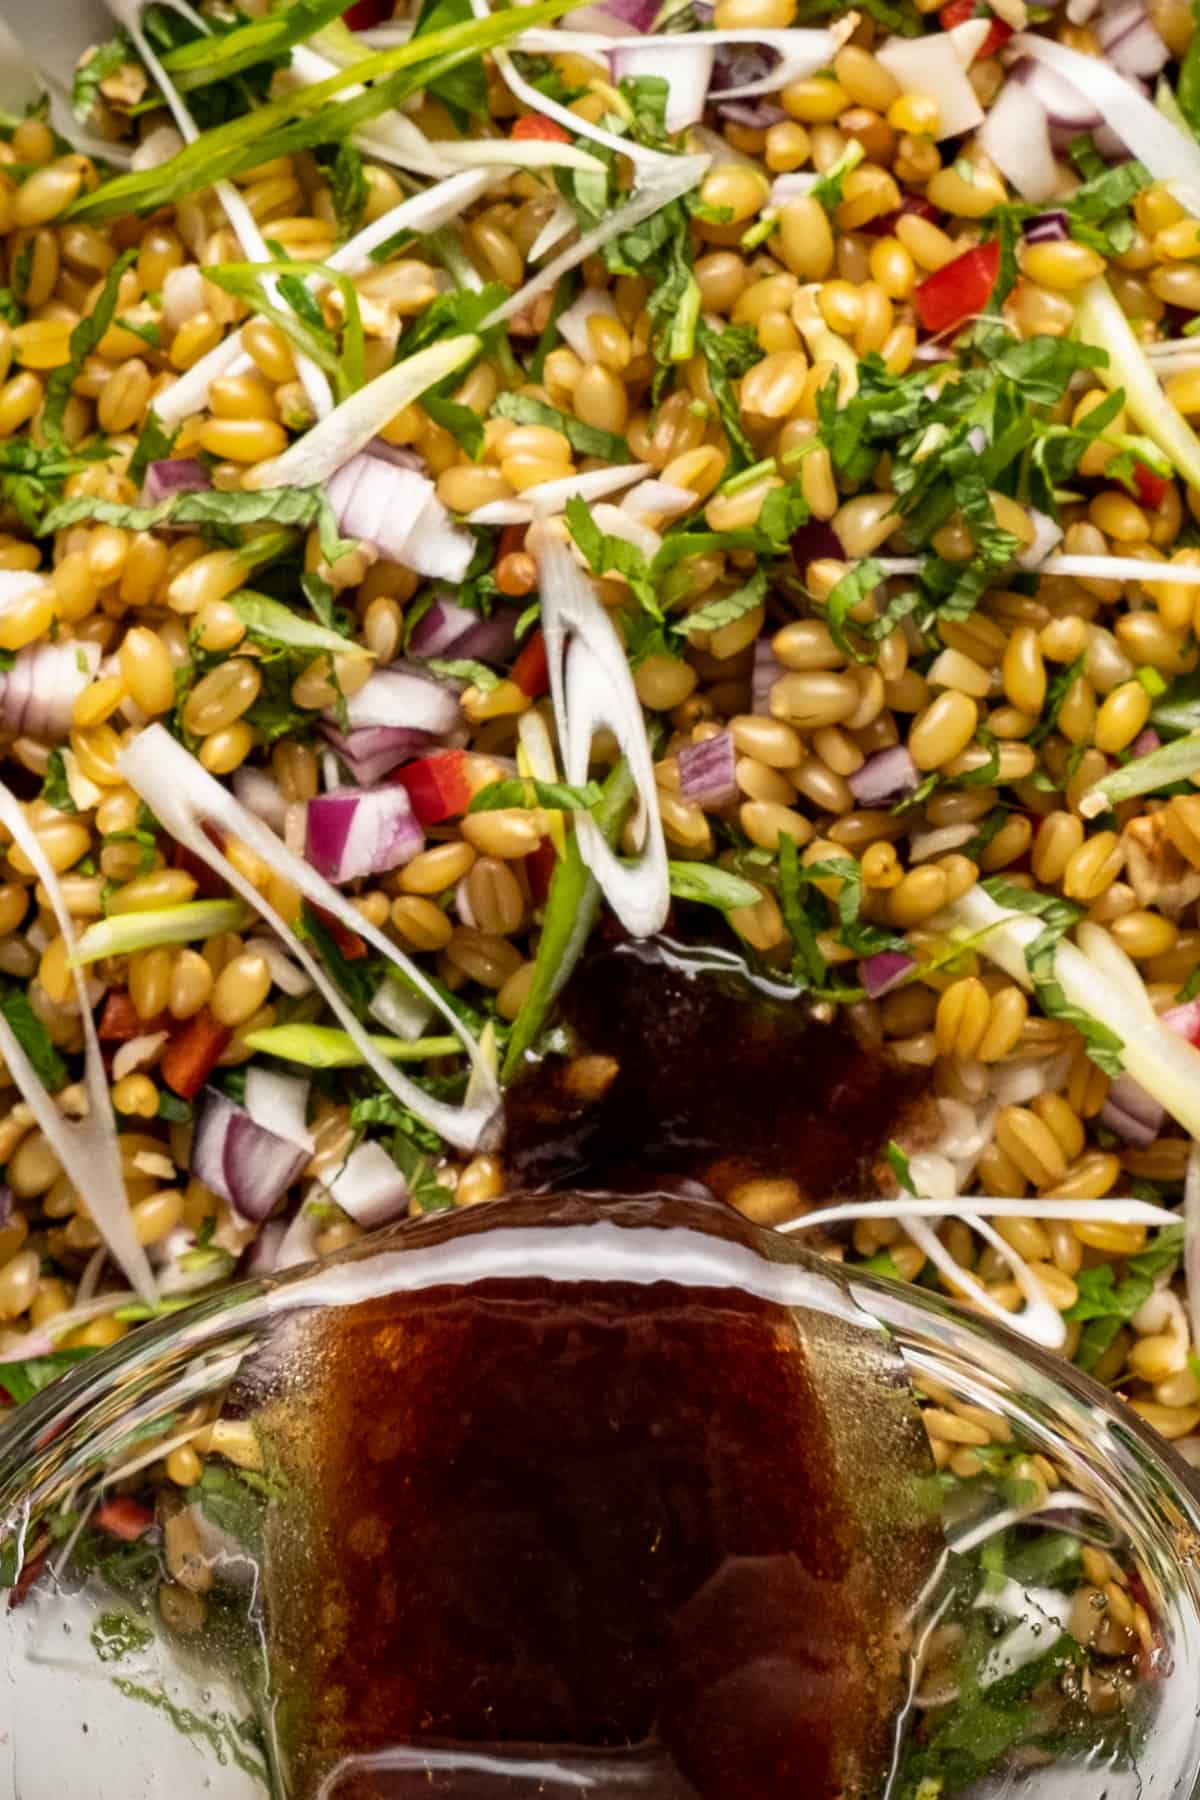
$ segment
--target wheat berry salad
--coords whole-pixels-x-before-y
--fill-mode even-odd
[[[0,27],[0,1395],[18,1410],[62,1373],[231,1285],[339,1257],[378,1229],[528,1193],[655,1191],[735,1210],[747,1232],[786,1233],[847,1275],[921,1287],[1075,1365],[1200,1466],[1200,437],[1200,30],[1184,0],[862,0],[612,0],[597,6],[457,0],[79,6],[19,0]],[[144,1553],[172,1509],[253,1462],[240,1419],[185,1411],[86,1528]],[[946,1493],[997,1482],[1017,1511],[1051,1500],[1062,1471],[937,1383],[920,1393],[934,1474]],[[1125,1563],[1096,1547],[1053,1565],[1081,1656],[1151,1657],[1155,1611]],[[941,1761],[911,1787],[918,1800],[965,1791],[983,1770]],[[2,1571],[17,1591],[54,1532]]]

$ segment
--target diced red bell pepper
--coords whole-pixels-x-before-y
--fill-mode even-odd
[[[232,1033],[205,1009],[186,1022],[165,1048],[160,1065],[161,1074],[167,1086],[178,1096],[189,1101],[195,1098],[230,1041]]]
[[[547,654],[543,632],[538,628],[519,653],[511,669],[511,680],[530,700],[536,700],[549,691],[549,675]]]
[[[139,1018],[129,992],[123,989],[114,989],[107,994],[98,1026],[98,1036],[102,1042],[127,1042],[143,1034],[148,1028]]]
[[[1161,504],[1171,484],[1170,478],[1159,474],[1148,465],[1140,461],[1134,461],[1132,474],[1141,504],[1155,511]]]
[[[396,770],[393,779],[406,788],[415,816],[422,825],[437,824],[464,812],[473,797],[466,753],[459,748],[419,758]]]
[[[559,123],[541,114],[531,113],[519,117],[515,122],[510,132],[510,139],[516,141],[526,141],[533,140],[570,143],[570,133]]]
[[[358,961],[367,957],[368,951],[365,940],[357,933],[346,926],[333,914],[318,906],[313,906],[312,910],[333,941],[345,961]]]
[[[390,21],[393,15],[392,0],[354,0],[342,16],[342,22],[352,30],[361,31]]]
[[[986,304],[998,277],[1000,262],[1000,245],[997,239],[962,254],[929,276],[915,287],[913,298],[920,321],[925,330],[932,333],[941,333],[980,313]]]
[[[97,1507],[91,1519],[97,1528],[126,1542],[135,1542],[155,1523],[155,1515],[150,1507],[130,1496],[114,1496]]]
[[[509,555],[521,552],[524,548],[529,528],[528,524],[509,524],[501,530],[497,545],[496,557],[497,563]]]
[[[523,859],[532,899],[536,905],[544,905],[547,899],[558,858],[554,843],[548,838],[542,840],[537,847]]]
[[[991,18],[991,29],[976,55],[976,60],[994,55],[999,48],[1013,36],[1013,28],[1004,21],[992,15],[989,8],[975,0],[950,0],[939,11],[939,21],[945,31],[973,19]]]

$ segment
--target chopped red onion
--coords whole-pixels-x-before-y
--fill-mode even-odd
[[[1012,78],[1022,83],[1039,103],[1046,114],[1052,142],[1056,150],[1065,151],[1073,138],[1083,133],[1096,133],[1105,122],[1088,97],[1055,70],[1029,57],[1023,57],[1014,64],[1010,73]]]
[[[456,694],[444,683],[400,663],[376,670],[360,690],[346,701],[346,713],[352,734],[360,728],[385,726],[440,736],[455,729],[461,722],[461,713]]]
[[[327,483],[326,491],[343,534],[368,544],[389,560],[435,579],[462,581],[474,553],[475,543],[472,533],[454,524],[427,476],[364,451],[346,461]]]
[[[385,977],[367,1008],[371,1016],[380,1022],[388,1034],[413,1042],[424,1034],[434,1014],[432,1002],[396,977],[390,975]],[[474,926],[477,922],[473,919],[463,921]]]
[[[1100,1115],[1101,1122],[1122,1139],[1139,1147],[1146,1147],[1156,1139],[1166,1117],[1165,1110],[1136,1080],[1126,1074],[1113,1081]]]
[[[718,97],[727,90],[737,90],[759,83],[767,79],[780,61],[779,53],[767,45],[745,42],[722,44],[716,48],[711,84],[714,97]],[[719,109],[725,117],[723,105]]]
[[[1058,173],[1046,110],[1034,92],[1021,81],[1010,81],[1005,84],[977,133],[977,141],[1023,199],[1040,204],[1051,198],[1058,188]]]
[[[212,484],[207,468],[197,458],[181,457],[153,461],[147,466],[141,497],[144,504],[153,505],[166,498],[182,493],[208,490]]]
[[[701,807],[717,808],[730,804],[737,798],[736,753],[731,733],[723,730],[699,742],[684,746],[677,752],[681,799]]]
[[[75,700],[90,683],[101,661],[101,647],[92,641],[71,641],[36,644],[18,652],[11,669],[0,677],[0,728],[13,733],[64,739],[69,729]]]
[[[306,1123],[311,1082],[304,1077],[288,1074],[254,1063],[246,1071],[244,1107],[255,1123],[284,1137],[290,1142],[311,1151],[314,1139]]]
[[[1139,758],[1150,754],[1161,747],[1162,741],[1157,731],[1151,727],[1147,727],[1136,737],[1131,746],[1131,753],[1134,758]]]
[[[1172,1008],[1161,1014],[1162,1022],[1171,1030],[1194,1045],[1200,1048],[1200,999],[1194,999]]]
[[[264,1221],[307,1162],[309,1151],[255,1122],[244,1108],[238,1106],[218,1090],[208,1087],[203,1093],[192,1146],[192,1172],[205,1187],[227,1201],[243,1217],[254,1222]]]
[[[650,518],[671,519],[694,508],[698,503],[698,495],[692,490],[653,478],[641,482],[627,492],[620,503],[621,509],[635,518]]]
[[[1037,570],[1062,539],[1063,533],[1061,526],[1047,515],[1031,507],[1029,514],[1034,525],[1035,535],[1032,543],[1018,554],[1016,561],[1021,568],[1028,570]]]
[[[1022,230],[1023,239],[1028,243],[1058,242],[1068,240],[1070,236],[1069,222],[1066,213],[1060,210],[1054,210],[1039,214],[1025,223]]]
[[[664,123],[669,132],[677,132],[695,124],[702,118],[714,66],[714,48],[704,42],[704,34],[693,34],[687,38],[688,49],[664,51],[655,37],[621,39],[609,55],[614,81],[650,76],[662,77],[668,85]]]
[[[274,1272],[279,1273],[304,1263],[314,1261],[317,1256],[315,1240],[320,1227],[320,1214],[305,1204],[288,1225],[283,1238],[275,1253]]]
[[[512,651],[518,614],[511,608],[505,608],[484,619],[478,612],[457,604],[446,594],[440,594],[415,625],[408,641],[408,652],[415,658],[464,658],[488,662],[504,660]]]
[[[786,121],[789,116],[784,109],[768,101],[737,100],[720,102],[717,108],[719,115],[726,121],[750,130],[766,130],[775,125]]]
[[[793,560],[802,578],[810,562],[829,559],[844,561],[846,556],[843,545],[830,524],[818,519],[810,518],[791,536],[790,545]]]
[[[379,1142],[371,1141],[361,1144],[352,1151],[334,1177],[323,1184],[333,1201],[360,1226],[369,1229],[403,1216],[408,1210],[409,1195],[405,1177]]]
[[[751,712],[757,715],[769,716],[771,690],[786,672],[784,666],[775,656],[769,638],[760,638],[755,642],[751,687]]]
[[[846,778],[855,799],[863,806],[873,807],[915,791],[920,783],[920,775],[906,746],[898,745],[877,752],[867,758],[862,767]]]
[[[916,961],[911,955],[897,951],[885,951],[860,961],[858,967],[859,979],[869,999],[878,999],[901,983],[916,966]]]
[[[281,1218],[266,1223],[247,1251],[242,1265],[245,1275],[257,1276],[268,1275],[276,1272],[278,1258],[288,1230],[287,1223]]]
[[[359,787],[371,787],[394,769],[429,747],[436,741],[433,733],[401,727],[381,726],[366,726],[344,734],[326,720],[321,727],[322,732]]]
[[[637,32],[648,33],[652,31],[662,0],[603,0],[602,6],[587,9],[591,11],[601,11],[625,23]],[[578,15],[572,14],[572,19]]]
[[[244,765],[234,773],[232,783],[234,792],[239,801],[280,835],[283,834],[288,804],[274,778],[264,770]]]
[[[395,467],[423,472],[426,468],[425,458],[412,447],[392,445],[381,437],[374,437],[368,444],[366,453]]]
[[[387,873],[411,861],[424,847],[424,834],[413,813],[406,789],[398,783],[370,789],[343,788],[315,797],[308,802],[306,856],[310,864],[327,879],[340,885],[370,874]]]
[[[1122,74],[1132,78],[1148,78],[1158,74],[1169,59],[1170,53],[1168,47],[1155,28],[1139,0],[1127,0],[1102,16],[1096,28],[1097,38],[1109,61]]]

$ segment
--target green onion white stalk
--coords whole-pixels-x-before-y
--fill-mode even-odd
[[[1080,801],[1079,810],[1084,817],[1093,817],[1127,800],[1143,794],[1148,794],[1200,774],[1200,732],[1167,744],[1116,769],[1086,790]]]
[[[1097,277],[1085,287],[1076,305],[1076,331],[1083,341],[1106,352],[1109,361],[1095,372],[1109,389],[1123,389],[1126,411],[1167,456],[1189,486],[1200,486],[1200,440],[1178,410],[1170,404],[1154,371],[1103,275]],[[1130,85],[1119,77],[1111,77],[1126,89]],[[1050,40],[1033,39],[1029,41],[1049,45]],[[1097,59],[1078,57],[1079,61],[1091,63]],[[1200,211],[1200,186],[1195,210]],[[1193,152],[1200,163],[1200,149]]]

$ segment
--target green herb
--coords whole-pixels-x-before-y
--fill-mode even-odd
[[[367,1060],[352,1034],[339,1028],[298,1022],[269,1027],[247,1034],[244,1041],[250,1049],[314,1069],[348,1068],[364,1065]],[[372,1034],[370,1041],[377,1054],[395,1062],[413,1062],[463,1053],[463,1044],[456,1035],[410,1040]]]
[[[1183,1256],[1184,1228],[1182,1224],[1165,1227],[1145,1249],[1126,1259],[1124,1276],[1118,1281],[1112,1261],[1079,1271],[1076,1277],[1077,1299],[1063,1315],[1067,1321],[1084,1325],[1074,1360],[1085,1370],[1092,1370],[1111,1346],[1122,1326],[1129,1322],[1154,1291],[1158,1277],[1176,1267]]]
[[[1045,1015],[1070,1023],[1084,1039],[1089,1057],[1106,1073],[1115,1077],[1123,1073],[1122,1040],[1109,1028],[1066,999],[1054,969],[1057,947],[1063,936],[1085,916],[1085,909],[1061,898],[1035,893],[997,877],[983,881],[980,886],[1000,906],[1040,918],[1044,929],[1025,948],[1025,960],[1032,984]]]
[[[817,933],[826,926],[823,916],[814,916],[814,903],[819,905],[821,896],[812,890],[807,896],[795,840],[789,833],[779,835],[780,906],[793,946],[792,975],[801,986],[817,988],[823,984],[828,966],[817,944]]]
[[[140,486],[151,463],[170,458],[179,432],[179,427],[167,432],[152,409],[148,414],[128,466],[128,477],[131,482]]]
[[[195,526],[228,532],[246,525],[272,522],[282,527],[305,528],[317,526],[322,557],[331,564],[356,546],[353,540],[340,539],[335,515],[322,489],[300,487],[259,490],[204,490],[173,495],[151,506],[124,505],[83,494],[58,504],[42,524],[46,535],[88,519],[140,532],[161,527]]]
[[[369,957],[348,958],[341,949],[337,938],[309,904],[304,902],[293,928],[297,935],[312,948],[337,986],[361,1020],[365,1018],[382,978],[380,959]]]
[[[487,83],[482,58],[463,62],[429,84],[427,91],[446,106],[461,131],[472,118],[486,120],[488,116]],[[469,25],[474,17],[470,0],[424,0],[417,17],[413,36],[417,38],[457,26]]]
[[[241,590],[229,596],[228,602],[255,641],[292,650],[335,655],[361,656],[369,654],[365,648],[342,634],[297,614],[284,604],[255,591]]]
[[[201,272],[209,281],[273,323],[302,354],[328,373],[340,402],[365,384],[364,335],[357,291],[350,277],[326,264],[283,260],[265,264],[231,263],[204,266]],[[319,279],[336,288],[343,302],[344,316],[340,347],[317,302],[305,284],[304,277]],[[279,304],[265,284],[275,276],[278,295],[286,304]]]
[[[696,343],[704,356],[709,376],[709,383],[730,448],[733,470],[750,466],[756,461],[757,452],[742,428],[738,402],[731,385],[733,380],[741,377],[763,357],[763,353],[751,326],[733,324],[718,332],[702,319],[696,328]]]
[[[600,888],[581,856],[573,833],[567,835],[566,850],[556,863],[549,890],[530,988],[512,1027],[501,1071],[502,1081],[508,1083],[520,1072],[526,1057],[537,1040],[551,1005],[576,965],[600,909]],[[591,814],[610,847],[615,844],[637,788],[623,757],[606,778],[602,798]]]
[[[199,1483],[186,1492],[188,1503],[198,1505],[207,1518],[219,1529],[250,1550],[260,1543],[270,1485],[261,1478],[210,1461],[205,1464]]]
[[[909,1158],[898,1143],[891,1139],[888,1144],[886,1152],[887,1159],[901,1189],[909,1195],[917,1197],[917,1190],[911,1175]]]
[[[0,285],[0,320],[12,326],[17,326],[23,322],[24,314],[11,289]]]
[[[71,796],[62,748],[55,747],[49,758],[40,797],[48,805],[65,814],[76,814],[78,810]]]
[[[125,34],[120,33],[98,46],[76,69],[72,83],[71,111],[81,124],[87,125],[99,100],[101,83],[127,64],[137,60],[133,47]]]
[[[474,659],[434,657],[414,660],[419,662],[421,667],[440,679],[467,682],[483,692],[490,692],[500,684],[500,677],[486,665]]]
[[[53,1043],[44,1025],[33,1011],[24,988],[11,982],[0,986],[0,1013],[28,1058],[41,1085],[53,1094],[66,1085],[68,1071],[65,1062]],[[0,1373],[0,1386],[4,1379]]]
[[[563,783],[539,781],[533,778],[511,778],[492,782],[475,794],[467,809],[469,814],[520,807],[539,807],[550,810],[571,811],[582,810],[591,811],[602,799],[603,790],[598,783],[592,781],[576,788]]]
[[[847,632],[847,622],[851,613],[870,596],[884,578],[884,571],[875,559],[869,557],[847,569],[826,598],[825,621],[833,640],[843,652],[859,661],[871,661],[872,651],[855,647]]]
[[[163,53],[161,60],[177,91],[184,93],[219,82],[263,62],[276,62],[295,44],[302,43],[345,11],[345,0],[291,0],[289,4],[219,35],[203,35]]]
[[[1200,770],[1200,730],[1186,737],[1176,739],[1143,756],[1133,759],[1089,787],[1080,799],[1079,810],[1085,817],[1093,817],[1137,796],[1158,792],[1181,783],[1189,783]]]
[[[492,408],[493,414],[521,424],[542,425],[559,432],[567,438],[573,449],[581,455],[598,458],[617,464],[630,462],[630,452],[624,440],[612,433],[590,425],[530,396],[512,392],[504,392],[499,395]]]
[[[82,372],[85,361],[97,348],[113,321],[122,277],[136,259],[138,250],[132,247],[121,254],[109,268],[100,293],[90,311],[82,316],[70,334],[67,362],[53,370],[47,382],[45,403],[41,417],[42,436],[50,446],[61,449],[65,447],[64,416],[74,383]]]
[[[1083,676],[1086,664],[1086,651],[1064,668],[1049,683],[1041,717],[1026,741],[1031,745],[1038,745],[1054,730],[1062,707],[1075,682]]]
[[[576,271],[567,271],[559,280],[554,289],[550,310],[545,324],[538,338],[529,366],[530,378],[536,383],[541,383],[544,373],[545,360],[559,338],[557,321],[571,304],[577,290],[578,281]]]
[[[851,139],[841,154],[829,169],[819,176],[809,191],[811,197],[816,199],[827,212],[831,213],[842,204],[845,177],[864,159],[865,147],[856,139]]]
[[[430,89],[453,71],[525,29],[548,23],[570,8],[571,0],[539,0],[538,4],[424,34],[396,48],[366,56],[320,82],[302,87],[203,133],[199,139],[156,168],[120,175],[74,200],[63,216],[97,223],[135,213],[148,213],[245,170],[316,145],[348,139],[368,121],[393,109],[421,89]],[[363,91],[344,101],[338,97],[349,86]]]
[[[42,1356],[0,1363],[0,1387],[13,1404],[22,1404],[49,1385],[77,1363],[95,1352],[90,1347],[58,1350]]]
[[[1175,100],[1193,134],[1200,135],[1200,32],[1192,37],[1181,63],[1175,90]]]
[[[768,583],[766,568],[760,565],[743,585],[728,594],[707,602],[684,617],[680,622],[679,628],[689,639],[702,632],[714,632],[736,621],[763,604]]]
[[[431,1160],[418,1146],[403,1128],[398,1127],[393,1135],[391,1155],[403,1174],[408,1188],[411,1205],[420,1213],[443,1211],[452,1206],[454,1201],[453,1191],[437,1179]]]
[[[668,864],[670,893],[677,900],[707,905],[724,912],[756,905],[762,896],[759,888],[737,875],[712,864],[673,861]]]
[[[1178,992],[1175,998],[1175,1004],[1183,1004],[1195,998],[1200,992],[1200,967],[1196,967]]]

